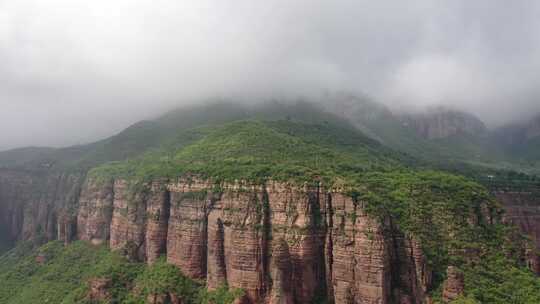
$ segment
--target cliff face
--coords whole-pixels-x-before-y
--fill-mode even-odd
[[[79,200],[82,183],[85,177],[81,174],[57,174],[49,175],[38,172],[32,172],[9,170],[0,170],[0,233],[4,234],[6,238],[12,241],[23,239],[43,239],[48,240],[57,238],[62,239],[75,237],[74,216],[77,212],[76,204]]]
[[[456,135],[469,135],[476,136],[481,135],[487,131],[487,129],[483,122],[474,116],[470,114],[462,112],[443,109],[434,109],[422,114],[405,115],[401,117],[401,119],[405,125],[413,129],[419,135],[427,139],[438,139],[450,137]]]
[[[135,186],[122,180],[110,181],[86,180],[81,176],[40,176],[11,172],[0,172],[0,205],[6,230],[13,239],[30,239],[41,233],[46,240],[60,239],[67,242],[75,238],[90,241],[95,244],[106,243],[133,259],[151,263],[164,254],[169,262],[176,265],[190,278],[206,281],[210,289],[226,284],[245,290],[246,294],[241,303],[270,303],[274,304],[313,303],[320,299],[329,299],[335,303],[353,304],[362,303],[423,303],[427,300],[426,291],[430,288],[431,276],[419,244],[405,236],[390,222],[381,223],[365,213],[363,203],[339,191],[335,191],[319,186],[293,186],[288,184],[272,182],[262,185],[220,184],[194,179],[183,179],[175,181],[156,181],[150,184]],[[45,189],[38,194],[34,191],[38,184]]]
[[[539,196],[532,193],[526,192],[497,192],[495,195],[499,201],[503,204],[505,211],[504,220],[519,227],[521,231],[530,237],[535,247],[528,254],[529,266],[535,273],[540,275],[540,200]]]
[[[30,239],[43,234],[45,240],[59,239],[68,242],[76,237],[97,244],[108,243],[113,250],[120,250],[133,259],[153,262],[160,255],[165,254],[168,261],[180,267],[185,274],[195,279],[207,280],[208,286],[212,289],[224,284],[243,289],[247,292],[243,303],[311,303],[318,297],[330,297],[337,303],[388,303],[398,299],[407,303],[421,303],[424,298],[423,292],[430,280],[416,275],[425,271],[421,257],[402,239],[398,240],[384,235],[381,224],[367,216],[362,209],[362,204],[339,192],[329,192],[319,187],[299,188],[284,184],[275,183],[259,186],[222,185],[220,189],[205,181],[156,182],[134,190],[124,181],[99,181],[71,176],[43,176],[39,177],[11,172],[2,172],[1,202],[4,227],[12,239]]]

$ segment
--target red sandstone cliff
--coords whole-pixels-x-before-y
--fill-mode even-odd
[[[11,172],[0,172],[0,205],[4,222],[9,224],[11,237],[19,239],[29,239],[43,232],[47,240],[58,239],[67,242],[75,238],[97,243],[108,243],[113,250],[119,250],[131,258],[153,263],[161,254],[192,278],[205,281],[211,289],[224,284],[243,289],[247,292],[241,303],[268,303],[275,304],[312,303],[319,297],[327,298],[338,304],[377,303],[424,303],[431,283],[431,276],[418,242],[403,235],[390,223],[381,223],[364,213],[363,203],[341,192],[315,185],[300,187],[282,183],[271,182],[263,185],[253,185],[238,183],[216,185],[208,181],[193,179],[182,179],[175,181],[156,181],[150,184],[132,185],[122,180],[110,181],[86,180],[81,176],[35,176]],[[37,185],[43,186],[39,195],[30,190]]]

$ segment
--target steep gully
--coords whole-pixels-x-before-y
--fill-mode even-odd
[[[144,187],[133,187],[124,180],[106,181],[87,179],[84,175],[42,174],[31,172],[0,170],[0,228],[13,240],[40,239],[44,241],[59,239],[67,243],[77,239],[99,244],[108,243],[111,249],[120,251],[130,258],[151,263],[163,254],[170,263],[177,265],[188,277],[203,281],[212,289],[224,284],[244,289],[246,294],[241,303],[268,303],[275,304],[314,303],[317,298],[327,298],[336,304],[377,303],[425,303],[429,301],[426,295],[431,283],[431,276],[419,244],[391,228],[391,223],[381,223],[365,214],[362,203],[335,189],[326,189],[322,186],[297,186],[274,182],[261,185],[222,184],[218,186],[209,181],[189,178],[172,181],[156,181]],[[537,213],[509,208],[508,219],[539,239],[540,218]],[[449,268],[449,277],[456,278],[455,282],[448,282],[450,298],[460,293],[459,277]],[[514,198],[501,199],[511,207]]]

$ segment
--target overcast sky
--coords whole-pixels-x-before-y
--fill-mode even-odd
[[[323,91],[344,90],[364,93],[395,108],[444,104],[474,112],[490,124],[498,124],[540,112],[540,1],[498,0],[399,1],[327,0],[236,0],[232,1],[186,0],[0,0],[0,149],[26,145],[62,145],[82,143],[108,136],[137,120],[150,117],[177,105],[213,96],[254,98],[319,94]]]

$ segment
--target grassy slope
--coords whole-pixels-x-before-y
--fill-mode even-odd
[[[398,160],[405,157],[386,148],[352,129],[326,123],[320,124],[307,124],[289,121],[262,122],[258,121],[239,121],[216,127],[200,128],[186,131],[179,136],[181,142],[186,143],[188,138],[193,141],[186,146],[180,145],[147,154],[140,158],[124,162],[108,164],[98,167],[91,172],[93,176],[134,178],[140,180],[162,177],[175,177],[186,174],[197,174],[221,180],[262,180],[270,178],[281,180],[312,180],[318,177],[326,178],[327,182],[332,182],[339,178],[345,179],[366,171],[383,171],[402,166]]]

